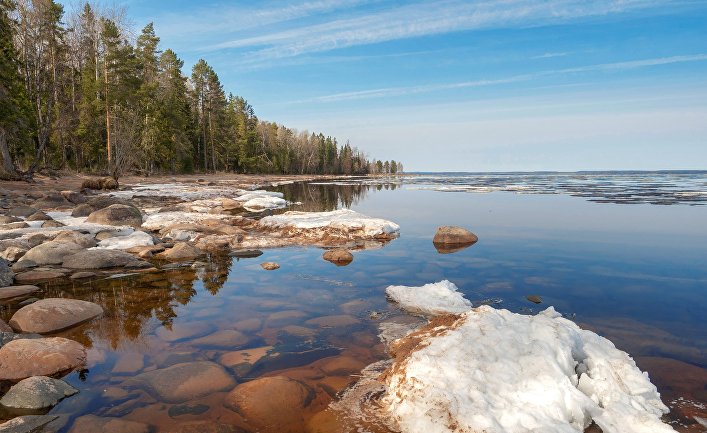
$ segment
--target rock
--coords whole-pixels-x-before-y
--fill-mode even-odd
[[[268,355],[268,354],[273,348],[273,346],[264,346],[258,348],[246,349],[237,351],[227,352],[220,357],[219,362],[226,367],[238,369],[239,366],[251,366],[261,359]]]
[[[77,272],[71,275],[70,279],[74,280],[81,279],[85,279],[94,277],[98,275],[94,272],[86,271],[80,271],[82,272]]]
[[[112,373],[117,374],[132,374],[136,373],[144,368],[144,355],[140,353],[132,352],[128,352],[120,356],[116,362],[112,370]]]
[[[162,401],[170,403],[180,403],[202,397],[216,392],[230,390],[235,384],[234,379],[228,374],[224,368],[217,364],[209,361],[201,361],[176,364],[169,367],[142,373],[132,379],[146,386],[147,390],[157,398]]]
[[[178,242],[172,248],[168,249],[163,252],[156,254],[156,257],[163,259],[172,261],[187,260],[191,260],[203,255],[202,251],[197,248],[192,246],[185,242]]]
[[[52,265],[61,264],[66,256],[69,256],[77,253],[83,250],[83,247],[73,242],[49,241],[30,249],[19,261],[30,260],[39,265]]]
[[[98,269],[122,267],[131,268],[143,268],[150,267],[150,264],[126,252],[118,250],[95,249],[93,250],[85,250],[64,258],[62,266],[71,269]]]
[[[18,217],[28,217],[33,214],[37,212],[36,208],[24,205],[13,207],[8,213],[9,216]]]
[[[104,230],[106,231],[101,231],[96,234],[95,239],[100,242],[100,241],[117,236],[116,232],[112,231]]]
[[[53,376],[71,370],[84,364],[86,360],[86,350],[81,344],[69,339],[58,337],[51,338],[31,339],[19,339],[11,341],[0,348],[0,380],[6,380],[15,382],[33,376]]]
[[[17,286],[1,287],[0,290],[0,302],[1,302],[17,298],[22,298],[32,293],[39,291],[39,287],[32,285],[21,285]]]
[[[138,229],[142,224],[142,216],[139,210],[135,207],[121,204],[114,204],[105,208],[97,210],[91,213],[86,220],[86,222],[98,224],[118,226],[130,226]]]
[[[69,207],[73,204],[65,199],[61,194],[57,193],[49,193],[43,197],[33,203],[33,206],[40,209],[51,209],[65,207]]]
[[[109,190],[118,189],[119,185],[118,181],[112,178],[105,178],[103,182],[103,189]]]
[[[249,432],[235,425],[206,420],[204,421],[196,421],[182,422],[180,421],[178,425],[167,428],[163,433],[247,433]]]
[[[348,251],[344,249],[335,249],[326,251],[323,255],[323,259],[333,263],[338,266],[345,266],[353,261],[353,255]]]
[[[30,248],[32,248],[41,244],[49,240],[53,240],[54,235],[50,235],[45,233],[36,233],[31,235],[26,239]]]
[[[98,190],[105,189],[109,190],[113,189],[117,189],[119,186],[118,182],[115,179],[108,177],[104,178],[95,178],[87,179],[82,182],[81,189],[91,189]]]
[[[22,219],[17,217],[4,215],[0,215],[0,224],[6,224],[18,222],[23,222],[23,220]]]
[[[97,244],[93,236],[89,234],[85,234],[77,231],[66,230],[61,232],[54,238],[53,242],[68,242],[76,244],[84,248],[91,248],[96,246]]]
[[[91,198],[87,203],[95,209],[97,210],[102,209],[114,204],[119,204],[131,206],[133,205],[130,201],[116,198],[109,196],[102,195],[95,197]]]
[[[1,318],[0,321],[0,333],[12,333],[14,332],[10,326],[5,323]]]
[[[234,199],[226,198],[222,200],[221,201],[221,207],[225,210],[234,210],[243,208],[243,203]]]
[[[100,417],[92,415],[85,415],[76,419],[69,433],[150,433],[152,430],[148,424],[111,417]]]
[[[60,417],[53,415],[26,415],[17,417],[16,417],[0,425],[0,433],[34,433],[41,432],[43,427]]]
[[[156,334],[160,339],[167,342],[171,342],[198,337],[205,335],[214,330],[214,327],[206,322],[188,322],[183,324],[179,323],[172,324],[171,328],[163,327],[157,329]]]
[[[11,341],[22,339],[40,339],[44,337],[39,334],[16,334],[7,324],[6,326],[11,330],[8,332],[0,332],[0,348]]]
[[[275,270],[280,268],[280,266],[278,263],[272,262],[265,262],[260,264],[261,267],[266,270]]]
[[[51,280],[64,277],[66,274],[62,272],[58,271],[54,271],[48,270],[44,271],[40,270],[34,270],[30,271],[26,271],[16,275],[15,279],[17,283],[33,283],[41,281]],[[17,263],[23,263],[21,261]],[[35,262],[30,262],[33,264]]]
[[[297,433],[302,431],[304,423],[303,414],[304,409],[308,406],[314,397],[314,392],[307,386],[295,380],[282,376],[259,378],[240,385],[231,391],[225,398],[224,405],[228,408],[240,414],[261,432]]]
[[[66,226],[66,225],[58,221],[53,220],[49,220],[44,222],[41,226],[43,228],[57,228]]]
[[[52,220],[52,218],[50,217],[45,213],[41,211],[38,211],[26,218],[26,221],[45,221]]]
[[[1,258],[0,259],[0,287],[4,287],[12,285],[14,281],[15,276],[14,272],[10,268],[6,260]]]
[[[86,203],[82,203],[75,207],[72,211],[71,216],[74,217],[86,217],[90,215],[91,213],[95,211],[95,208],[90,205]]]
[[[10,262],[15,262],[21,258],[28,250],[27,248],[12,246],[7,248],[0,254],[0,258],[4,259]]]
[[[470,246],[478,241],[478,237],[471,232],[461,227],[449,226],[442,226],[438,228],[432,242],[436,245],[455,245],[462,246],[460,245]]]
[[[80,392],[76,389],[63,381],[44,376],[35,376],[22,380],[10,388],[10,389],[0,400],[0,405],[10,409],[19,410],[38,410],[51,408],[64,398]]]
[[[76,191],[61,191],[61,195],[67,200],[74,204],[80,205],[81,204],[85,203],[87,200],[86,196]]]
[[[39,298],[31,297],[32,298],[28,298],[22,301],[17,304],[20,308],[31,304],[36,302],[39,301]]]
[[[260,256],[264,253],[260,250],[240,250],[236,251],[231,251],[230,255],[237,258],[255,258]]]
[[[349,356],[339,356],[327,360],[322,364],[320,366],[321,370],[328,375],[348,375],[358,373],[366,367],[365,363]]]
[[[360,321],[354,317],[350,315],[333,315],[331,316],[324,316],[308,320],[305,323],[313,325],[317,325],[321,327],[343,327],[355,325],[360,323]]]
[[[541,296],[537,295],[530,295],[526,296],[526,298],[527,300],[536,304],[540,304],[542,301],[542,300]]]
[[[57,332],[80,324],[99,316],[103,313],[103,308],[97,304],[88,301],[58,298],[46,298],[24,307],[17,311],[12,317],[9,323],[12,328],[20,332],[30,332],[43,334]]]
[[[24,271],[32,268],[37,267],[37,264],[31,260],[25,260],[23,261],[19,261],[13,264],[12,266],[12,270],[18,272]]]
[[[245,345],[250,339],[244,334],[235,330],[221,330],[209,335],[193,340],[191,343],[196,346],[220,348],[234,348]]]
[[[22,221],[23,222],[18,222],[6,224],[0,226],[0,230],[10,230],[26,228],[31,227],[26,222]]]
[[[209,406],[201,404],[193,405],[183,404],[185,405],[179,405],[171,406],[168,411],[168,415],[172,418],[174,418],[185,415],[198,415],[202,414],[206,412],[210,409]]]

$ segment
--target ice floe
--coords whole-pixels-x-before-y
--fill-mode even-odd
[[[348,209],[342,209],[326,212],[302,212],[292,211],[279,215],[265,217],[260,220],[259,226],[277,229],[312,230],[321,229],[330,229],[345,232],[360,232],[364,237],[389,236],[396,235],[400,229],[399,225],[387,220],[370,217]]]
[[[551,307],[535,316],[522,315],[483,305],[463,313],[450,324],[438,325],[434,323],[399,341],[403,345],[403,340],[417,337],[414,348],[397,358],[387,376],[387,395],[384,401],[402,432],[448,433],[453,432],[481,432],[494,433],[509,432],[582,433],[593,421],[605,433],[658,433],[675,431],[659,418],[668,411],[647,374],[640,371],[631,357],[618,349],[608,340],[590,331],[580,329],[575,323],[563,318]]]
[[[157,231],[178,224],[192,224],[201,222],[205,220],[222,219],[226,220],[234,217],[222,214],[211,214],[200,212],[170,211],[172,212],[160,212],[150,213],[145,216],[143,223],[141,227],[147,230]]]
[[[389,298],[398,304],[403,309],[411,313],[431,316],[448,313],[462,313],[472,308],[472,303],[468,300],[464,298],[463,294],[459,292],[457,286],[448,280],[444,280],[439,282],[426,284],[419,287],[397,286],[390,286],[386,288],[386,293]]]
[[[154,245],[154,240],[150,234],[140,231],[135,231],[127,236],[116,236],[101,240],[98,244],[96,248],[103,249],[115,249],[126,250],[138,246],[149,246]]]

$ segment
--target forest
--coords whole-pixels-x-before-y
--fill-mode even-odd
[[[299,131],[278,123],[259,119],[246,99],[225,90],[216,72],[205,59],[200,59],[186,76],[183,62],[172,49],[162,50],[152,22],[138,32],[131,29],[124,9],[87,3],[67,14],[63,6],[52,0],[0,0],[0,179],[31,179],[34,173],[67,171],[108,174],[116,178],[124,174],[215,172],[303,174],[394,174],[404,171],[401,162],[370,159],[358,148],[321,133]]]

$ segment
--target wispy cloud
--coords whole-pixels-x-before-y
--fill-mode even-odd
[[[618,71],[670,64],[690,62],[707,61],[707,54],[695,54],[628,61],[590,65],[569,68],[550,70],[512,76],[506,78],[469,81],[442,84],[413,86],[393,87],[347,92],[321,96],[304,100],[295,101],[291,103],[322,102],[336,102],[350,100],[400,96],[455,89],[491,86],[527,81],[543,77],[578,73],[602,71]]]
[[[543,59],[548,58],[563,57],[568,55],[570,53],[564,52],[547,52],[543,54],[531,57],[531,59]]]
[[[215,44],[207,48],[211,50],[232,49],[247,49],[246,60],[259,61],[296,56],[307,53],[320,52],[353,46],[371,44],[400,39],[468,30],[507,27],[525,27],[564,22],[579,18],[601,16],[654,7],[658,3],[654,0],[603,0],[588,2],[581,0],[552,0],[541,2],[528,0],[484,1],[473,2],[456,0],[449,0],[441,2],[420,2],[323,23],[305,25],[288,30],[235,39]]]

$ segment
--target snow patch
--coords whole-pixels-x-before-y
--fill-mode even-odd
[[[374,237],[378,235],[393,235],[398,234],[400,226],[390,221],[378,218],[372,218],[348,209],[341,209],[339,210],[324,212],[304,212],[292,211],[277,215],[265,217],[258,222],[261,227],[280,229],[285,229],[289,228],[307,230],[331,228],[349,232],[356,231],[361,231],[365,237]]]
[[[113,249],[126,250],[138,246],[150,246],[155,244],[152,236],[142,231],[135,231],[127,236],[118,236],[105,239],[99,242],[96,248],[103,249]]]
[[[443,314],[458,314],[472,309],[472,303],[468,301],[453,283],[447,280],[444,280],[436,283],[430,283],[419,287],[397,286],[390,286],[386,288],[386,293],[389,298],[398,304],[403,309],[411,313],[432,316]]]
[[[660,417],[668,411],[647,374],[640,371],[631,357],[618,349],[608,340],[590,331],[580,329],[575,323],[562,318],[552,307],[535,316],[527,316],[483,306],[464,312],[452,327],[425,337],[417,350],[402,360],[397,360],[387,381],[386,405],[403,432],[449,433],[454,432],[483,432],[492,433],[511,432],[582,433],[593,421],[606,433],[650,433],[673,432],[671,427],[661,422]]]
[[[217,214],[210,214],[197,212],[173,211],[171,212],[162,212],[147,214],[141,227],[147,230],[157,231],[176,224],[194,223],[198,223],[204,220],[221,219],[228,219],[233,217],[229,215]]]

